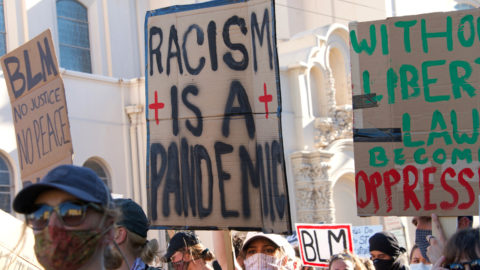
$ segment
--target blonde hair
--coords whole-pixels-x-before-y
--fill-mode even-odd
[[[158,254],[159,246],[157,239],[148,240],[141,236],[126,229],[127,233],[127,240],[128,250],[136,257],[140,257],[144,262],[148,264],[152,262]]]
[[[215,258],[214,254],[207,248],[202,244],[200,243],[195,245],[187,247],[188,250],[187,250],[195,260],[198,259],[202,259],[207,262],[210,261],[214,260]]]

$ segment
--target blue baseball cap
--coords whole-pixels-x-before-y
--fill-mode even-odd
[[[200,242],[195,233],[186,231],[181,231],[183,232],[177,232],[170,240],[168,246],[167,251],[163,256],[163,261],[166,262],[170,262],[172,257],[175,252],[185,247],[190,247],[199,244]]]
[[[46,190],[55,189],[61,190],[70,194],[82,201],[96,203],[106,208],[112,208],[112,198],[109,189],[97,175],[94,171],[88,168],[74,165],[61,165],[49,171],[39,182],[24,187],[15,197],[13,203],[13,208],[16,212],[28,214],[34,210],[34,203],[38,196]]]
[[[116,224],[126,228],[130,231],[144,238],[148,237],[146,236],[149,229],[149,222],[147,217],[145,213],[141,207],[137,203],[130,199],[126,199],[120,198],[122,199],[115,199],[114,202],[116,206],[120,209],[122,214],[120,219]]]

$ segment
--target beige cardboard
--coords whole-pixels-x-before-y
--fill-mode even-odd
[[[476,121],[479,105],[478,90],[480,70],[476,62],[479,46],[477,30],[470,32],[470,26],[478,27],[476,23],[480,14],[479,10],[426,14],[404,17],[389,18],[382,21],[351,23],[350,28],[351,37],[356,36],[361,40],[366,39],[371,44],[369,29],[375,25],[376,48],[371,54],[355,51],[355,40],[351,42],[353,96],[368,94],[363,74],[367,70],[370,75],[370,92],[382,97],[377,106],[354,110],[354,129],[397,128],[401,129],[401,141],[393,142],[372,141],[368,142],[354,142],[357,189],[357,209],[360,216],[378,215],[382,216],[391,215],[395,216],[426,215],[436,213],[440,216],[473,215],[478,213],[479,175],[478,151],[480,146],[477,135],[479,130]],[[380,180],[375,192],[369,197],[365,185],[363,172],[371,180]],[[389,184],[385,185],[385,172],[390,172],[399,179],[391,188],[391,195],[387,194]],[[418,87],[416,91],[410,84],[407,89],[408,96],[402,96],[402,87],[414,78],[418,73]],[[393,70],[399,80],[390,84],[394,90],[389,92],[387,73],[389,69]],[[448,34],[448,39],[444,37],[427,37],[429,33],[441,33],[446,31],[451,19],[451,30]],[[454,133],[464,134],[473,139],[469,144],[455,139]],[[372,159],[374,149],[386,154],[388,162],[383,159]],[[470,158],[461,160],[457,154],[464,150]],[[418,182],[415,187],[415,180],[413,170],[418,170]],[[455,85],[461,85],[460,89],[454,97]],[[382,40],[381,30],[383,26],[386,34]],[[375,205],[374,194],[378,196],[378,206]],[[472,87],[471,97],[465,87]],[[407,70],[406,76],[401,75],[400,70]],[[380,178],[371,177],[379,172]],[[475,38],[468,44],[470,35]],[[416,204],[410,198],[417,198]],[[422,37],[422,24],[425,30]],[[411,193],[408,186],[414,187]],[[451,38],[451,47],[447,41]],[[454,126],[459,127],[454,132]]]
[[[73,151],[63,82],[60,76],[50,31],[48,30],[1,58],[1,62],[12,106],[12,112],[15,129],[22,181],[35,182],[54,166],[61,164],[71,164]]]
[[[201,4],[193,10],[182,10],[170,13],[165,10],[154,11],[150,17],[147,13],[147,52],[158,49],[159,53],[147,54],[147,90],[149,138],[150,217],[154,226],[201,228],[228,228],[285,232],[291,230],[280,123],[277,113],[280,105],[276,55],[273,38],[272,1],[257,0],[248,2],[201,8]],[[182,146],[186,141],[189,148],[189,164],[192,153],[205,153],[211,161],[210,166],[204,157],[200,163],[201,177],[195,177],[187,190],[195,190],[195,196],[202,194],[201,207],[197,196],[194,216],[190,200],[185,199],[189,210],[185,213],[182,178],[188,172],[182,166],[186,159],[181,156]],[[270,178],[276,175],[275,192],[265,194],[261,187],[246,173],[248,169],[242,169],[241,152],[250,159],[255,170],[258,158],[262,159],[266,184],[268,180],[267,164],[272,164],[272,144],[279,153],[274,174],[270,168]],[[251,29],[251,15],[256,13],[260,34],[265,10],[269,19],[269,33],[264,29],[263,42],[260,46],[257,31]],[[252,39],[252,30],[255,34],[257,70],[255,72]],[[175,29],[178,39],[178,50],[171,36],[171,29]],[[241,67],[236,70],[228,65],[228,56]],[[216,49],[217,67],[210,54],[213,43]],[[226,147],[223,154],[216,155],[215,145]],[[224,31],[236,48],[230,48],[224,38]],[[208,186],[208,170],[211,166],[212,190]],[[239,21],[226,28],[225,23],[231,18]],[[197,73],[187,70],[187,63],[193,69],[203,66]],[[267,36],[270,40],[272,66],[269,58]],[[256,157],[257,146],[262,149],[262,157]],[[224,185],[223,211],[220,183]],[[242,173],[248,177],[246,187],[242,182]],[[211,24],[216,24],[216,31],[208,33]],[[158,70],[157,59],[161,59],[162,71]],[[162,171],[162,163],[166,169],[162,176],[155,176]],[[211,43],[211,33],[215,33],[216,41]],[[161,31],[163,35],[151,35],[156,30]],[[224,180],[220,181],[219,171],[223,171]],[[198,179],[202,179],[202,189],[198,188]],[[240,29],[243,19],[246,33]],[[201,154],[195,154],[195,160],[200,160]],[[248,54],[248,63],[243,53]],[[245,65],[240,65],[243,58]],[[181,57],[181,65],[177,64]],[[178,151],[178,156],[172,155]]]

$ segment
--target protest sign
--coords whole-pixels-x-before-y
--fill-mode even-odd
[[[279,76],[275,34],[274,3],[270,0],[238,1],[227,0],[172,7],[147,12],[145,24],[147,109],[148,136],[147,163],[149,206],[149,216],[154,227],[210,229],[227,228],[242,230],[261,230],[280,233],[290,231],[290,217],[281,132]]]
[[[328,267],[330,257],[335,254],[342,253],[346,250],[353,252],[352,235],[351,224],[318,224],[320,225],[312,224],[295,224],[298,238],[301,257],[304,265],[320,267]]]
[[[360,216],[422,216],[436,213],[441,216],[473,215],[478,213],[477,197],[479,193],[479,167],[478,156],[480,148],[478,143],[480,120],[478,109],[480,100],[477,91],[480,80],[479,35],[479,9],[391,18],[381,21],[350,23],[354,121],[354,149],[356,173],[357,211]]]
[[[2,225],[2,229],[0,232],[0,269],[20,269],[31,270],[44,269],[37,260],[34,250],[35,241],[33,231],[30,227],[26,226],[23,221],[20,220],[8,213],[0,210],[0,221]]]
[[[50,30],[47,30],[20,47],[5,55],[0,59],[11,103],[17,143],[18,158],[20,166],[22,181],[35,182],[51,168],[60,164],[71,164],[73,151],[63,82],[60,76],[58,64]]]
[[[374,234],[383,230],[382,225],[371,225],[369,226],[352,226],[353,249],[355,254],[361,257],[370,258],[369,245],[369,238]]]

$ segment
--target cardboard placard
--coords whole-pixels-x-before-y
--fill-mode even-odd
[[[328,267],[330,257],[335,254],[342,253],[346,250],[353,252],[352,231],[350,224],[322,224],[318,225],[314,224],[295,224],[298,238],[301,257],[304,265],[320,267]]]
[[[352,226],[352,234],[354,250],[354,254],[360,257],[370,258],[369,245],[369,238],[375,233],[383,231],[383,225],[371,225],[369,226]]]
[[[37,270],[44,269],[37,260],[34,250],[35,241],[33,231],[30,227],[26,226],[24,222],[14,217],[10,214],[1,210],[0,211],[0,221],[2,225],[2,229],[0,233],[0,269],[14,269]]]
[[[63,82],[60,76],[58,64],[50,30],[47,30],[28,42],[4,56],[0,59],[11,103],[17,143],[18,157],[23,182],[36,182],[50,169],[60,164],[71,164],[73,151]]]
[[[359,216],[426,216],[436,212],[439,216],[474,215],[478,213],[479,176],[480,172],[478,159],[480,118],[479,111],[480,59],[477,55],[479,51],[478,21],[480,9],[390,18],[385,20],[350,24],[353,93],[354,107],[354,147],[357,195],[357,211]]]
[[[289,207],[281,131],[279,78],[275,34],[274,5],[272,0],[236,1],[227,0],[172,7],[147,12],[145,25],[147,109],[148,136],[147,161],[149,208],[149,216],[154,227],[184,229],[213,229],[262,230],[268,232],[286,233],[291,231]]]

